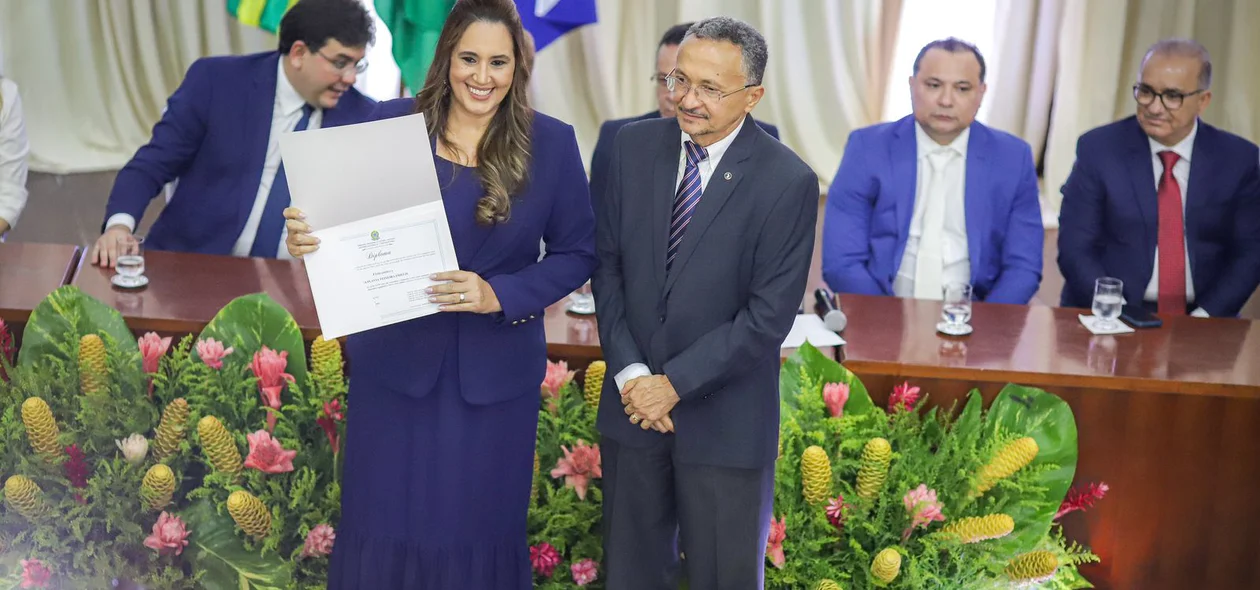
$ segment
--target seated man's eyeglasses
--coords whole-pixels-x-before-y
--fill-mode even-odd
[[[366,58],[356,62],[352,62],[344,57],[332,58],[327,57],[320,51],[314,52],[330,64],[337,72],[344,72],[353,67],[357,73],[362,73],[367,69],[368,65]]]
[[[759,84],[747,84],[740,88],[729,92],[724,92],[719,89],[703,84],[695,87],[698,97],[705,102],[716,102],[726,97],[737,93],[752,87],[759,86]],[[672,70],[670,75],[664,78],[666,86],[670,93],[680,94],[684,97],[691,92],[693,85],[684,78],[676,75]]]
[[[1175,89],[1169,89],[1162,92],[1157,92],[1151,87],[1145,84],[1136,84],[1133,88],[1134,96],[1138,103],[1144,106],[1148,106],[1152,104],[1157,97],[1167,110],[1177,110],[1183,105],[1185,98],[1199,94],[1205,91],[1204,89],[1199,89],[1192,92],[1185,92]]]

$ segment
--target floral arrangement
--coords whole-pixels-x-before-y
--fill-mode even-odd
[[[927,396],[907,382],[893,389],[886,408],[877,407],[858,378],[843,367],[807,345],[784,364],[780,387],[783,399],[780,457],[776,466],[775,515],[768,550],[767,587],[833,590],[840,588],[961,588],[968,589],[1030,587],[1064,589],[1093,587],[1077,572],[1077,564],[1099,561],[1093,553],[1065,539],[1055,520],[1070,512],[1087,508],[1106,493],[1106,484],[1093,484],[1084,491],[1068,493],[1077,461],[1076,426],[1069,406],[1056,396],[1036,389],[1008,384],[985,411],[979,391],[973,391],[962,408],[925,408]]]
[[[335,341],[316,340],[308,357],[295,321],[266,295],[250,295],[230,302],[201,333],[176,342],[152,333],[135,339],[116,312],[69,286],[50,294],[29,319],[16,360],[7,327],[0,325],[0,583],[23,588],[140,587],[209,590],[323,588],[339,516],[340,448],[348,408],[340,349]],[[1108,492],[1102,483],[1068,491],[1076,463],[1076,425],[1067,404],[1047,392],[1016,386],[1006,387],[985,411],[976,391],[962,408],[925,408],[926,396],[908,383],[894,389],[886,408],[876,407],[859,379],[808,345],[785,363],[781,378],[783,410],[774,513],[767,550],[768,589],[1090,587],[1075,566],[1098,558],[1065,538],[1055,522],[1071,512],[1087,509]],[[563,362],[547,364],[527,531],[536,589],[602,588],[602,473],[595,419],[606,366],[597,360],[578,375]]]
[[[886,408],[877,408],[859,379],[843,367],[807,345],[785,363],[780,386],[783,402],[781,455],[777,464],[775,508],[767,548],[767,589],[828,590],[847,588],[1091,588],[1076,566],[1099,558],[1064,537],[1056,521],[1070,512],[1086,509],[1106,494],[1107,484],[1090,484],[1081,490],[1068,490],[1076,465],[1076,431],[1071,409],[1058,397],[1040,390],[1012,385],[1005,388],[985,411],[979,392],[972,392],[963,408],[926,409],[927,395],[908,383],[893,388]],[[538,589],[603,588],[599,577],[601,484],[594,420],[606,366],[598,360],[586,369],[581,389],[565,363],[550,363],[541,391],[544,401],[539,424],[538,465],[529,521],[531,554]]]
[[[338,453],[346,402],[340,349],[335,341],[318,340],[312,345],[310,371],[300,331],[288,313],[263,294],[246,296],[227,304],[201,334],[177,342],[149,333],[136,340],[116,312],[72,287],[63,287],[46,298],[31,315],[15,365],[11,352],[0,357],[0,474],[4,495],[0,507],[0,586],[7,581],[22,588],[79,588],[138,587],[188,589],[256,589],[323,588],[340,505]],[[13,336],[0,326],[0,344]]]
[[[541,391],[543,406],[539,420],[534,481],[528,518],[530,553],[536,588],[548,590],[579,588],[602,589],[600,564],[602,557],[602,476],[600,452],[595,422],[605,370],[604,361],[595,361],[584,370],[582,390],[575,381],[576,371],[570,371],[565,361],[549,362]]]

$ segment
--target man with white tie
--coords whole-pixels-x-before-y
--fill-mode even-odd
[[[831,290],[842,292],[941,300],[943,287],[951,283],[971,284],[975,300],[1026,305],[1036,293],[1041,280],[1043,235],[1036,176],[1030,147],[1024,141],[974,121],[986,89],[984,58],[973,45],[951,38],[926,44],[916,59],[910,85],[914,113],[897,121],[859,129],[850,135],[842,162],[829,189],[823,231],[823,275]]]

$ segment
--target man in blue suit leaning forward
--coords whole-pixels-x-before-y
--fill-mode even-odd
[[[823,234],[823,275],[832,291],[941,300],[943,286],[952,283],[971,283],[975,300],[1026,305],[1035,294],[1042,278],[1043,234],[1037,183],[1030,147],[1020,139],[974,121],[985,92],[985,63],[979,51],[969,44],[953,38],[931,42],[920,51],[909,81],[914,114],[897,121],[856,130],[850,135],[840,166],[828,191]]]
[[[1191,40],[1173,39],[1158,42],[1147,50],[1134,89],[1136,114],[1085,133],[1078,139],[1076,164],[1062,189],[1058,263],[1065,280],[1061,301],[1063,306],[1090,308],[1096,279],[1106,276],[1122,279],[1126,303],[1165,315],[1236,316],[1260,283],[1260,158],[1256,144],[1207,124],[1199,119],[1211,100],[1211,60],[1204,46]]]
[[[283,210],[289,203],[288,187],[280,161],[279,136],[289,132],[357,123],[366,119],[377,103],[352,88],[358,73],[363,71],[366,48],[372,41],[375,29],[369,13],[358,0],[301,0],[284,15],[279,32],[279,50],[244,56],[222,56],[199,59],[189,69],[181,85],[171,97],[149,143],[141,147],[117,176],[107,204],[103,232],[89,256],[92,263],[110,267],[116,262],[119,244],[135,230],[149,203],[169,182],[178,179],[177,189],[146,237],[146,249],[271,258],[285,255]]]

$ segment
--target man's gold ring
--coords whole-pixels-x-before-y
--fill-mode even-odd
[[[637,414],[632,414],[631,419],[632,423],[636,423],[640,422],[640,418]]]
[[[465,302],[466,297],[465,293],[461,292],[460,294],[459,292],[459,302],[461,303]]]

